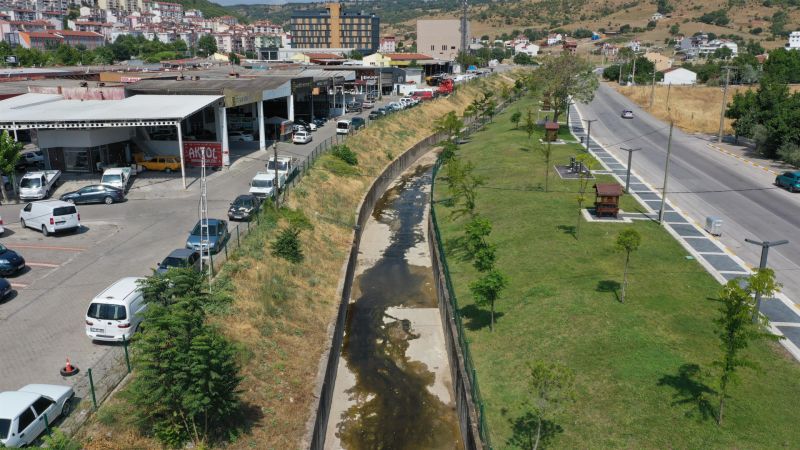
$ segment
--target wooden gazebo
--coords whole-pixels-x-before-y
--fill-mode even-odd
[[[596,197],[595,202],[595,214],[597,217],[608,216],[616,218],[619,211],[619,200],[623,192],[623,189],[621,185],[614,183],[599,183],[594,185]]]
[[[545,132],[545,142],[554,142],[558,139],[559,123],[551,121],[549,121],[544,124]]]

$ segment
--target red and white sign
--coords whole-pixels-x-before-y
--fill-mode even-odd
[[[201,166],[203,157],[205,154],[206,166],[221,167],[223,163],[222,146],[221,142],[207,142],[191,141],[189,142],[184,142],[184,156],[185,164],[189,166]]]

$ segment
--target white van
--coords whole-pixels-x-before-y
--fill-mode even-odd
[[[71,230],[76,230],[80,228],[80,216],[74,204],[59,200],[46,200],[28,203],[20,212],[20,225],[24,228],[26,227],[39,230],[46,236],[60,231]]]
[[[139,286],[140,277],[127,277],[119,280],[99,294],[92,301],[85,316],[86,334],[93,340],[115,342],[125,340],[129,341],[143,319],[143,314],[146,309],[146,304]]]
[[[338,121],[337,122],[336,129],[336,133],[339,134],[349,134],[351,130],[351,121],[349,120],[340,120]]]

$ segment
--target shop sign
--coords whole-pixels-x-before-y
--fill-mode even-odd
[[[223,163],[222,146],[221,142],[209,142],[191,141],[189,142],[184,142],[184,159],[186,164],[190,166],[202,166],[202,159],[205,154],[206,166],[221,167]]]

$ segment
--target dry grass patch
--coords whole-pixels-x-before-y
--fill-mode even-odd
[[[654,116],[666,122],[672,118],[677,126],[685,131],[692,132],[714,134],[718,133],[719,128],[720,106],[722,102],[723,89],[719,87],[693,86],[679,87],[656,86],[653,109],[649,110],[651,91],[651,86],[621,86],[611,83],[617,90],[640,106],[646,109]],[[727,101],[729,105],[735,92],[743,92],[752,88],[744,86],[730,86],[728,93]],[[731,119],[725,119],[725,133],[733,133]],[[670,110],[666,109],[668,99]]]
[[[318,161],[287,198],[287,207],[303,213],[313,229],[302,231],[301,238],[305,262],[294,265],[271,255],[270,244],[276,230],[288,226],[287,214],[272,214],[271,220],[263,221],[224,267],[221,276],[230,279],[233,288],[234,304],[227,314],[211,318],[231,338],[239,344],[244,380],[241,385],[243,400],[251,412],[252,428],[229,448],[285,449],[298,447],[315,400],[313,396],[319,361],[327,342],[328,330],[335,318],[339,301],[336,288],[352,242],[354,219],[358,205],[374,179],[394,157],[433,132],[434,121],[449,111],[461,112],[484,90],[496,92],[510,81],[495,76],[464,86],[448,98],[431,102],[379,121],[350,138],[346,143],[358,156],[358,174],[337,174]],[[145,439],[129,440],[127,436],[134,436],[129,425],[103,423],[96,419],[84,431],[83,438],[97,443],[91,450],[110,448],[97,444],[121,439],[121,448],[150,448],[154,443]],[[115,399],[107,404],[111,407],[123,400]]]

